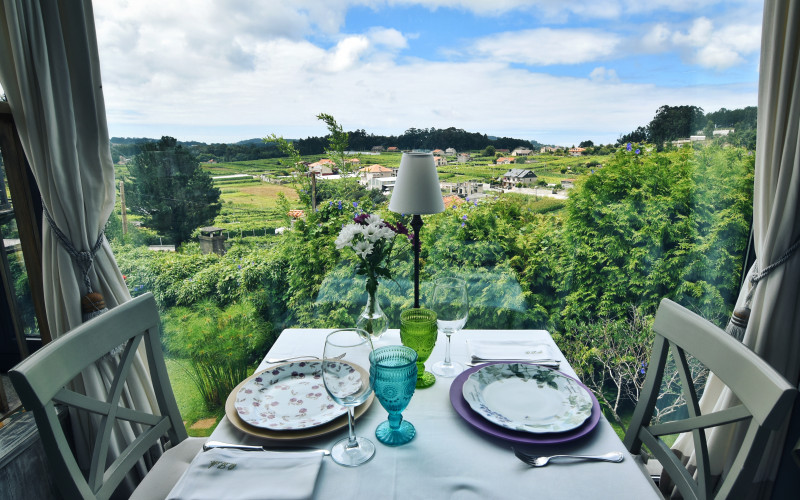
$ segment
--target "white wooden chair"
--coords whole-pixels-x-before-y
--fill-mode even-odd
[[[165,498],[192,459],[201,449],[204,439],[187,437],[169,381],[159,338],[159,316],[154,297],[149,293],[116,307],[63,335],[20,363],[8,373],[26,410],[33,412],[49,462],[54,481],[65,498],[109,498],[127,474],[154,445],[167,443],[171,448],[162,455],[140,484],[132,498]],[[55,404],[62,404],[97,415],[98,430],[91,456],[91,466],[85,475],[81,470],[56,414]],[[119,403],[137,348],[142,341],[145,345],[150,373],[160,414],[151,414],[123,407]],[[114,379],[109,389],[107,400],[97,400],[69,390],[66,385],[82,371],[121,345],[125,346]],[[119,419],[132,422],[143,431],[108,465],[107,458],[112,430]]]
[[[775,370],[751,350],[706,320],[670,300],[664,299],[661,303],[654,322],[655,339],[644,387],[624,440],[627,449],[634,454],[639,454],[643,443],[662,465],[685,499],[725,498],[747,498],[763,447],[771,433],[782,425],[789,416],[797,391]],[[701,415],[686,356],[688,352],[724,382],[742,404],[721,411]],[[729,471],[715,484],[711,477],[705,429],[733,422],[746,426],[746,434]],[[682,392],[687,402],[688,418],[681,420],[651,425],[653,411],[658,397],[668,353],[671,351],[682,383]],[[695,479],[660,437],[684,432],[691,432],[695,449],[697,470]]]

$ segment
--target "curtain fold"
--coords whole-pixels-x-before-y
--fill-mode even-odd
[[[116,194],[91,0],[3,0],[0,10],[0,78],[19,131],[21,142],[37,183],[44,204],[58,227],[79,251],[92,249],[114,208]],[[55,236],[48,224],[43,223],[43,276],[47,317],[54,339],[82,323],[80,299],[86,293],[82,271]],[[95,255],[89,275],[94,292],[102,293],[108,308],[130,300],[130,294],[106,240]],[[148,411],[157,406],[141,349],[123,403],[128,406]],[[83,374],[76,387],[95,397],[105,393],[109,385],[114,361],[108,360]],[[79,450],[86,450],[94,435],[91,421],[85,419],[76,424],[76,440]],[[112,446],[113,455],[131,437],[131,429],[119,429]]]
[[[758,96],[758,131],[756,153],[753,210],[754,241],[756,261],[741,292],[740,301],[747,292],[751,275],[778,261],[800,236],[800,83],[800,2],[792,0],[766,0],[764,10]],[[800,381],[800,270],[800,251],[796,253],[757,284],[752,300],[751,313],[743,342],[778,370],[792,384],[797,386]],[[717,475],[725,472],[742,436],[732,425],[707,431],[709,453]],[[778,470],[785,434],[778,433],[763,451],[763,457],[755,478],[759,487],[755,494],[759,496],[768,495]],[[718,378],[709,378],[700,406],[703,413],[732,405],[736,399]],[[672,447],[677,453],[695,463],[690,435],[681,435]]]

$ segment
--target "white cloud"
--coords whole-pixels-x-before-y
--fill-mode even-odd
[[[653,26],[641,39],[641,48],[646,52],[656,53],[665,51],[669,49],[671,43],[670,41],[672,33],[665,23],[660,23]]]
[[[369,30],[368,35],[371,41],[377,45],[393,50],[400,50],[408,47],[408,39],[401,32],[393,28],[374,27]]]
[[[639,46],[644,52],[657,53],[676,51],[689,63],[716,70],[723,70],[746,63],[748,56],[759,52],[761,34],[760,19],[756,19],[747,24],[738,21],[734,24],[730,24],[717,28],[714,21],[705,17],[695,18],[685,29],[671,29],[665,22],[654,25],[641,37]]]
[[[361,57],[370,47],[370,41],[364,36],[352,36],[342,39],[332,51],[329,67],[332,72],[339,72],[349,70],[358,62]]]
[[[755,83],[744,88],[715,85],[666,89],[653,84],[625,84],[606,60],[617,58],[625,41],[617,34],[585,29],[534,29],[483,37],[452,62],[409,59],[406,51],[416,36],[388,26],[365,28],[362,33],[340,34],[346,8],[358,0],[300,1],[276,0],[268,8],[254,2],[198,0],[189,4],[149,0],[121,1],[94,0],[110,134],[157,137],[166,133],[185,140],[232,141],[278,133],[291,138],[325,134],[325,126],[313,117],[322,111],[334,115],[346,129],[362,128],[374,133],[397,134],[410,127],[456,127],[493,134],[527,138],[565,145],[588,139],[598,142],[612,142],[620,135],[650,121],[659,105],[695,104],[710,110],[755,105]],[[686,56],[707,65],[730,64],[730,54],[703,54],[687,40],[702,33],[665,24],[650,31],[652,39],[686,51]],[[723,36],[735,54],[747,55],[753,46],[753,31],[736,22],[711,31],[711,41]],[[511,63],[546,65],[596,62],[583,78],[554,76],[511,67]],[[525,5],[557,9],[557,1],[525,2]],[[480,10],[479,2],[451,1],[451,5]],[[504,9],[521,2],[499,0],[494,6]],[[446,0],[431,1],[426,6],[445,6]],[[392,0],[360,3],[381,6]],[[597,3],[611,9],[616,2]],[[589,5],[587,1],[571,8]]]
[[[608,69],[604,67],[595,67],[591,72],[589,76],[590,79],[595,82],[604,82],[619,83],[620,80],[615,69]]]
[[[503,33],[485,37],[475,41],[472,48],[473,52],[493,60],[533,65],[574,64],[590,62],[614,57],[622,39],[617,34],[585,29],[561,29],[541,28],[535,29]]]

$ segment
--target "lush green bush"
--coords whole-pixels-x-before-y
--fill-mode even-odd
[[[210,301],[204,301],[191,308],[177,307],[170,309],[164,318],[163,343],[168,353],[189,360],[191,377],[205,401],[210,407],[222,405],[225,399],[236,385],[249,376],[255,366],[266,353],[273,339],[270,333],[270,327],[260,318],[254,305],[246,300],[221,308]]]

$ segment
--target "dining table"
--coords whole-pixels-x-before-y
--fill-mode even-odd
[[[375,438],[375,429],[389,415],[376,399],[355,421],[355,434],[368,438],[375,443],[377,450],[372,460],[358,467],[343,467],[324,456],[313,491],[313,498],[382,499],[494,499],[517,498],[566,499],[637,499],[662,498],[655,485],[626,449],[618,435],[599,409],[595,398],[591,423],[573,433],[535,436],[529,440],[483,419],[465,406],[457,386],[451,395],[451,386],[457,378],[438,377],[431,387],[416,390],[402,417],[413,424],[417,433],[412,441],[401,446],[385,446]],[[467,341],[534,342],[549,345],[562,373],[573,378],[578,377],[546,330],[511,330],[465,329],[451,336],[451,358],[466,365],[470,362]],[[241,422],[235,426],[227,416],[222,418],[208,439],[233,444],[267,445],[272,448],[297,447],[327,448],[348,434],[347,425],[321,435],[292,440],[263,438],[252,432],[244,432]],[[305,356],[322,357],[326,335],[334,329],[289,328],[282,332],[257,369],[258,373],[273,366],[268,360]],[[621,451],[624,459],[619,463],[576,461],[558,461],[544,467],[530,467],[516,457],[513,448],[537,455],[573,454],[592,456]],[[389,329],[383,336],[373,340],[374,347],[401,344],[399,330]],[[440,331],[434,350],[427,361],[427,365],[444,358],[446,338]]]

